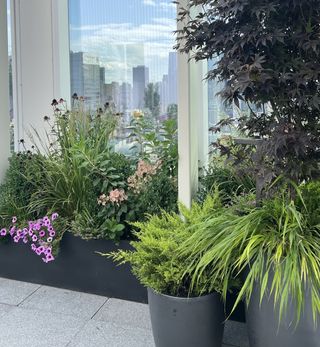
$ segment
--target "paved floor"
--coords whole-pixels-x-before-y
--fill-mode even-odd
[[[147,305],[66,290],[9,280],[0,278],[0,347],[103,347],[154,347],[148,309]],[[225,346],[249,347],[244,324],[228,322],[225,331]]]

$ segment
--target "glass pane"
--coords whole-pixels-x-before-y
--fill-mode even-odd
[[[11,149],[13,152],[14,148],[14,120],[13,99],[13,90],[12,69],[12,45],[11,24],[11,17],[10,4],[10,0],[7,0],[7,20],[8,42],[8,51],[9,73],[9,105],[10,127],[10,137]]]
[[[149,116],[152,120],[158,123],[170,117],[175,117],[177,110],[177,54],[173,49],[175,42],[173,31],[176,30],[176,5],[172,4],[171,0],[69,0],[70,32],[71,92],[84,97],[86,106],[92,110],[102,107],[109,108],[122,114],[122,124],[124,128],[128,125],[137,111]],[[121,136],[126,137],[125,130]]]

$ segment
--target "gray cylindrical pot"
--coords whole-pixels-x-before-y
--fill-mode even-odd
[[[148,287],[148,297],[154,340],[157,347],[221,347],[222,343],[225,316],[223,303],[220,294],[216,293],[200,297],[190,298],[182,298],[169,296],[156,293]]]
[[[260,286],[256,284],[252,293],[251,299],[248,307],[246,317],[250,347],[320,347],[320,326],[315,327],[312,314],[312,306],[310,290],[306,290],[306,296],[304,308],[298,326],[295,317],[296,311],[296,307],[292,299],[279,324],[279,312],[277,308],[274,304],[274,299],[272,295],[266,295],[260,305]],[[270,289],[270,281],[269,286]]]

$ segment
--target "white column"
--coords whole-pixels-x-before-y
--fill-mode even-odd
[[[208,166],[209,152],[209,130],[208,132],[209,124],[208,115],[209,111],[208,98],[208,82],[205,78],[208,71],[208,61],[204,61],[199,64],[199,72],[196,78],[198,86],[199,100],[199,114],[202,116],[199,116],[198,121],[199,147],[198,145],[199,165],[202,168]]]
[[[8,158],[10,154],[10,130],[9,107],[9,82],[8,59],[8,52],[7,13],[7,0],[0,0],[0,182],[3,178],[6,170],[8,166]]]
[[[53,98],[59,98],[70,99],[69,49],[68,12],[68,0],[14,0],[14,38],[15,42],[14,57],[16,64],[14,73],[16,98],[17,130],[17,141],[21,138],[27,139],[31,126],[43,134],[44,126],[43,117],[52,115],[51,102]]]
[[[203,103],[206,86],[203,80],[204,74],[204,65],[202,62],[188,61],[189,56],[185,54],[178,54],[178,134],[179,156],[178,182],[179,190],[179,200],[189,208],[198,188],[198,177],[199,165],[205,165],[208,149],[207,130],[208,126],[207,117],[207,110],[205,104]],[[180,0],[180,4],[178,7],[178,12],[180,6],[185,8],[188,4],[189,0]],[[185,23],[178,22],[178,28],[182,27]]]

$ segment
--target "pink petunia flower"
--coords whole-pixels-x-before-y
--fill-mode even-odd
[[[53,213],[51,218],[53,222],[55,220],[59,217],[58,213]]]

